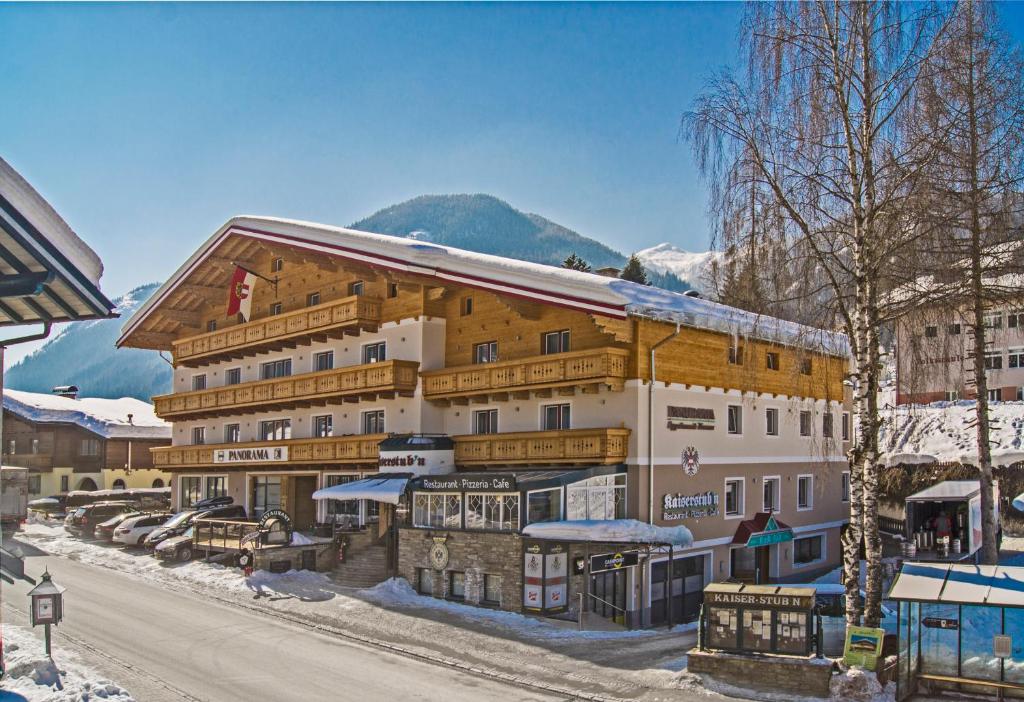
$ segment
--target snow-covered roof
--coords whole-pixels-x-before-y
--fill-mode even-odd
[[[689,529],[683,526],[665,527],[649,524],[633,519],[617,519],[613,520],[575,520],[533,523],[526,526],[522,532],[524,536],[547,539],[627,544],[668,544],[681,547],[690,547],[693,542],[693,536]]]
[[[887,465],[945,463],[959,463],[977,466],[976,410],[974,401],[961,401],[954,403],[934,403],[930,405],[906,405],[883,411],[879,440],[882,461]],[[992,461],[994,465],[1010,465],[1024,460],[1024,402],[990,402],[989,406]]]
[[[944,481],[924,489],[907,497],[906,501],[924,502],[931,501],[947,501],[966,500],[980,492],[980,481],[961,480],[959,481]]]
[[[82,398],[74,399],[50,394],[34,393],[8,389],[3,392],[3,408],[28,421],[39,423],[68,423],[75,424],[104,438],[111,439],[171,439],[171,425],[156,417],[152,405],[133,398],[108,399],[102,398]],[[130,424],[128,414],[133,416]]]
[[[370,233],[315,223],[269,217],[241,216],[229,220],[202,246],[175,273],[125,324],[119,345],[226,239],[231,236],[242,236],[437,279],[611,317],[643,316],[671,323],[847,355],[848,347],[846,336],[751,313],[706,300],[604,276],[444,246],[406,238]]]
[[[1024,607],[1024,568],[1007,566],[923,563],[905,563],[896,578],[887,599],[995,606]]]

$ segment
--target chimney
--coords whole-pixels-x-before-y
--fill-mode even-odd
[[[67,385],[65,386],[57,386],[52,389],[52,393],[64,398],[76,399],[79,392],[78,386],[72,385]]]
[[[613,267],[605,267],[594,270],[594,272],[598,275],[605,277],[614,278],[619,278],[621,272],[619,268]]]
[[[127,416],[127,420],[129,425],[133,425],[133,413],[128,413]]]

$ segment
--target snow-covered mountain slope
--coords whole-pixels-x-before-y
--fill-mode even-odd
[[[664,274],[671,273],[701,292],[708,292],[710,288],[710,277],[712,265],[721,259],[724,253],[716,251],[689,252],[667,242],[636,252],[637,256],[646,269]]]
[[[974,401],[962,401],[954,403],[935,403],[924,406],[902,406],[883,412],[879,438],[881,458],[888,465],[954,462],[977,465],[976,409]],[[990,406],[991,438],[991,457],[994,465],[1010,465],[1024,460],[1024,402],[992,402]]]

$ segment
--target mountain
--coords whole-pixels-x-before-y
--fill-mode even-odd
[[[57,385],[78,385],[82,396],[116,399],[123,397],[133,397],[150,403],[152,396],[169,392],[171,388],[171,366],[154,351],[135,349],[114,349],[123,322],[160,286],[157,282],[137,288],[113,300],[120,318],[72,323],[65,326],[50,341],[7,371],[4,380],[5,386],[18,390],[47,393]]]
[[[723,253],[718,251],[689,252],[669,243],[662,243],[635,253],[647,271],[662,275],[672,275],[689,284],[692,288],[704,293],[709,293],[711,289],[711,273],[713,265],[722,260]]]
[[[575,253],[584,259],[595,269],[606,267],[622,268],[628,257],[593,239],[589,238],[538,215],[519,211],[500,199],[485,194],[459,194],[455,195],[425,195],[388,207],[350,226],[355,229],[416,239],[479,252],[552,265],[560,265],[570,254]],[[691,287],[671,271],[650,270],[652,283],[669,290],[684,291]]]

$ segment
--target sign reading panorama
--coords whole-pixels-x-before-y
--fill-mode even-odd
[[[219,449],[214,451],[214,463],[243,463],[266,462],[283,462],[288,460],[288,447],[269,447],[226,449]]]
[[[517,487],[515,476],[506,474],[497,474],[482,476],[468,476],[450,475],[431,477],[422,477],[415,485],[417,490],[431,490],[455,492],[463,492],[516,491]]]

